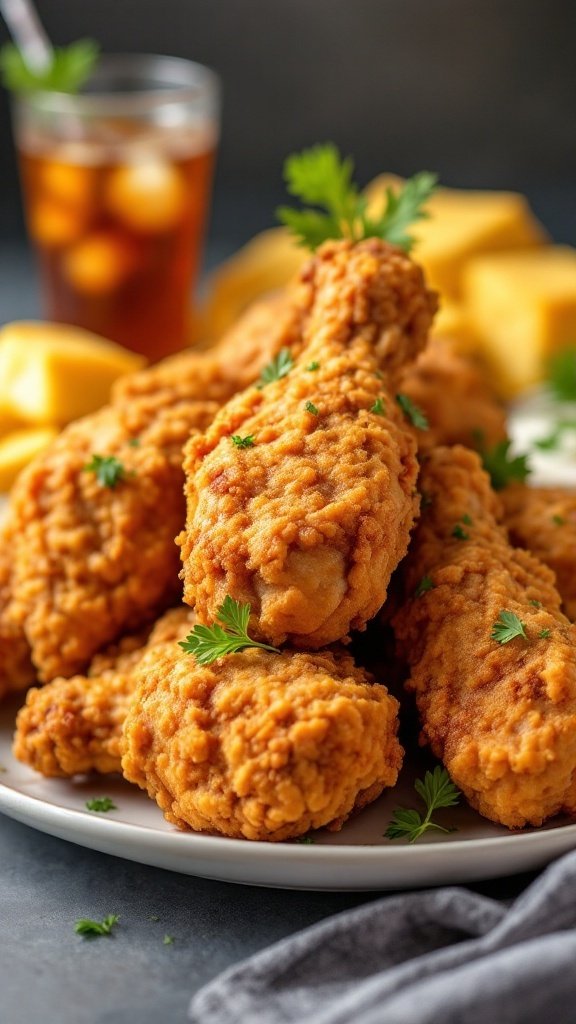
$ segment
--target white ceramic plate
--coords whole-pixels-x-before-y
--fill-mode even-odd
[[[265,844],[179,832],[165,822],[158,808],[142,793],[119,778],[80,778],[73,781],[44,779],[12,758],[11,743],[16,704],[7,705],[0,712],[0,810],[25,824],[80,845],[135,861],[188,874],[240,883],[302,889],[363,890],[404,888],[470,881],[536,869],[576,846],[576,825],[558,819],[550,827],[513,834],[482,819],[466,806],[440,812],[437,819],[444,825],[458,830],[449,834],[430,833],[414,846],[383,838],[392,810],[399,805],[416,806],[412,780],[424,770],[424,764],[406,764],[398,786],[345,825],[340,833],[317,832],[313,845],[293,843]],[[537,397],[519,409],[512,424],[519,446],[547,433],[548,413]],[[536,481],[576,486],[576,458],[546,455],[535,459]],[[103,795],[111,796],[118,808],[106,815],[86,811],[86,800]]]

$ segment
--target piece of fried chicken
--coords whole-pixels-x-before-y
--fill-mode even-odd
[[[174,642],[185,637],[194,624],[194,613],[185,605],[168,611],[152,626],[122,640],[94,658],[86,676],[74,676],[68,679],[58,678],[41,688],[33,688],[28,692],[26,702],[18,713],[13,748],[15,757],[44,775],[51,777],[67,777],[91,772],[108,773],[121,771],[121,745],[122,729],[135,686],[135,671],[148,650],[158,643]]]
[[[435,307],[435,298],[426,288],[421,271],[403,252],[375,238],[355,244],[344,242],[326,243],[305,267],[301,276],[308,293],[308,313],[302,322],[301,354],[292,367],[286,361],[274,380],[261,389],[252,388],[228,402],[205,433],[192,438],[186,448],[188,519],[181,538],[185,600],[195,606],[200,622],[213,622],[226,594],[252,606],[252,630],[276,645],[287,640],[297,646],[316,648],[345,637],[351,629],[362,629],[383,603],[391,573],[405,553],[418,506],[415,486],[418,472],[414,434],[393,397],[398,373],[423,349]]]
[[[323,826],[340,827],[353,810],[363,807],[396,782],[403,755],[397,739],[397,701],[343,652],[298,653],[285,651],[277,655],[253,649],[223,658],[204,668],[175,644],[164,644],[150,650],[138,668],[139,684],[129,710],[124,731],[123,773],[128,780],[137,784],[156,800],[168,820],[180,827],[254,840],[282,841]]]
[[[204,353],[187,353],[118,383],[113,404],[71,425],[23,473],[12,491],[9,518],[13,542],[10,547],[10,577],[4,586],[3,606],[0,612],[0,636],[11,635],[20,650],[28,644],[41,682],[84,671],[94,653],[127,631],[136,629],[174,601],[179,593],[178,573],[179,559],[174,540],[186,517],[183,491],[182,446],[193,432],[206,428],[221,403],[254,378],[262,364],[292,340],[299,311],[297,300],[280,308],[274,299],[249,312],[217,349]],[[28,684],[30,678],[21,674],[22,659],[0,645],[0,691]],[[87,468],[95,454],[119,462],[122,473],[114,486],[105,486]]]
[[[532,487],[513,483],[501,491],[499,495],[504,508],[504,521],[508,529],[511,543],[530,551],[553,570],[565,613],[571,621],[576,621],[576,492],[560,488],[546,487]]]
[[[483,447],[490,448],[507,437],[505,409],[498,400],[481,366],[471,357],[460,352],[455,344],[444,338],[433,337],[415,363],[407,368],[400,382],[400,388],[424,413],[428,421],[428,429],[418,431],[419,450],[425,451],[437,446],[459,444],[473,448]]]
[[[421,486],[428,499],[403,568],[406,602],[393,621],[399,647],[412,672],[406,687],[415,693],[422,726],[422,738],[445,765],[457,786],[480,813],[511,828],[539,824],[559,812],[576,813],[576,630],[562,614],[552,572],[529,553],[510,546],[504,527],[498,523],[499,504],[476,454],[460,447],[433,450],[422,466]],[[503,636],[501,644],[492,634],[503,612],[516,616],[526,635]]]
[[[6,522],[0,528],[0,665],[3,669],[0,673],[0,699],[11,691],[24,689],[34,681],[35,671],[31,661],[29,646],[21,630],[10,621],[7,611],[10,601],[11,591],[10,586],[12,566],[13,537]]]

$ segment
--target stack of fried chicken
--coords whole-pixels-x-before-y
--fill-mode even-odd
[[[391,622],[420,715],[422,737],[478,812],[511,828],[538,824],[561,811],[576,812],[576,630],[565,615],[576,613],[574,498],[515,484],[496,495],[473,447],[479,435],[487,445],[506,438],[505,416],[479,369],[442,340],[426,345],[436,303],[418,266],[399,248],[372,238],[324,243],[287,290],[253,306],[218,346],[205,352],[189,351],[119,382],[109,407],[70,426],[20,477],[12,494],[0,552],[0,692],[22,689],[39,679],[18,715],[15,755],[47,776],[120,771],[157,801],[168,820],[183,828],[266,841],[286,840],[320,827],[334,828],[396,782],[404,756],[397,735],[400,703],[386,688],[398,673],[386,664],[376,679],[349,655],[346,644],[372,620]],[[196,624],[213,625],[226,598],[250,606],[250,637],[277,650],[249,648],[203,664],[180,645]],[[502,646],[492,637],[493,625],[504,608],[524,622],[526,636]],[[85,468],[95,453],[117,458],[124,471],[114,486],[105,486]],[[415,406],[427,416],[427,430],[412,423]],[[257,377],[272,359],[278,372]]]

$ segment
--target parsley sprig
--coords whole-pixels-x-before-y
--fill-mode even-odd
[[[491,634],[491,638],[504,645],[517,637],[522,637],[527,640],[526,630],[526,624],[514,613],[507,610],[502,610],[499,615],[498,620],[494,623]]]
[[[511,481],[525,482],[531,471],[528,460],[528,456],[524,454],[513,456],[510,451],[512,440],[507,439],[499,442],[491,449],[481,447],[479,451],[484,468],[490,477],[492,486],[496,490],[500,490],[507,486]]]
[[[417,841],[426,831],[433,829],[448,833],[455,830],[440,825],[432,820],[432,816],[437,809],[455,806],[459,802],[460,792],[452,782],[447,771],[440,766],[436,766],[433,772],[427,771],[423,780],[417,780],[414,785],[416,792],[422,799],[426,808],[426,812],[424,816],[417,809],[399,808],[394,811],[388,827],[385,833],[385,837],[391,839],[405,839],[411,844]]]
[[[199,665],[208,665],[223,656],[249,648],[257,648],[275,653],[280,653],[277,648],[256,641],[249,636],[248,629],[251,610],[250,603],[242,604],[227,594],[217,613],[218,622],[210,626],[196,625],[184,641],[179,641],[179,646],[186,652],[194,655]]]
[[[106,916],[103,921],[99,922],[91,919],[78,919],[75,923],[74,929],[77,934],[89,936],[99,936],[110,935],[114,926],[119,922],[119,916],[112,914]]]
[[[100,484],[104,487],[114,489],[118,483],[124,479],[126,475],[125,468],[121,461],[114,456],[102,456],[95,453],[90,462],[85,465],[84,470],[95,474]]]
[[[10,91],[24,93],[43,91],[54,91],[64,93],[76,93],[88,79],[93,71],[99,55],[99,47],[95,41],[88,39],[81,39],[66,47],[53,49],[51,61],[45,69],[36,71],[29,67],[17,46],[11,43],[5,44],[0,52],[0,73],[3,85]]]
[[[436,186],[437,176],[424,171],[409,180],[399,190],[387,189],[384,209],[377,217],[371,216],[367,213],[368,203],[353,181],[354,163],[350,157],[343,158],[334,144],[325,143],[289,156],[284,163],[284,176],[288,192],[308,206],[304,210],[283,206],[277,210],[278,219],[293,233],[298,244],[314,250],[326,240],[346,238],[355,241],[370,237],[379,237],[409,251],[414,240],[408,229],[411,224],[428,216],[424,208]]]
[[[400,393],[396,395],[396,401],[407,419],[417,428],[423,430],[428,429],[429,424],[426,416],[422,410],[405,394]]]
[[[248,435],[244,437],[240,435],[232,435],[231,440],[234,446],[241,449],[246,449],[254,446],[255,442],[255,435]]]
[[[289,349],[284,347],[279,352],[262,370],[257,386],[260,390],[267,384],[277,381],[288,375],[293,367],[294,363],[292,355]]]
[[[553,356],[548,365],[547,386],[556,400],[564,402],[576,402],[576,347],[570,347],[563,350]]]

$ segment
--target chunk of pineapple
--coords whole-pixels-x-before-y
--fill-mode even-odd
[[[63,424],[97,409],[108,400],[112,384],[119,376],[139,369],[146,363],[143,358],[115,344],[81,329],[66,325],[37,322],[13,322],[0,329],[0,407],[21,420],[37,424]]]
[[[11,433],[0,439],[0,492],[5,492],[9,490],[19,473],[33,458],[44,450],[54,439],[59,431],[54,427],[43,427],[41,428],[30,428]]]
[[[478,339],[478,344],[494,374],[494,383],[505,397],[512,397],[540,381],[544,375],[548,357],[560,348],[576,345],[576,250],[569,247],[551,246],[540,250],[495,254],[473,260],[465,270],[464,285],[470,320]]]
[[[533,214],[525,197],[512,192],[476,191],[442,188],[435,193],[427,204],[428,219],[416,223],[411,229],[415,239],[414,258],[423,265],[431,286],[439,290],[442,295],[456,301],[461,294],[462,272],[465,262],[478,254],[503,250],[528,248],[543,244],[546,240],[545,232]],[[375,211],[382,208],[386,187],[396,187],[396,180],[388,174],[374,180],[366,190],[370,210]]]

